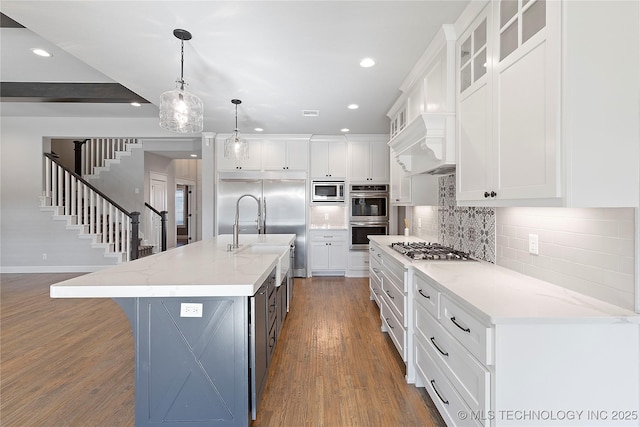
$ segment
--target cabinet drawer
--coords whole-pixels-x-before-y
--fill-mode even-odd
[[[414,301],[416,301],[420,304],[433,316],[438,320],[440,317],[440,292],[427,281],[430,280],[418,274],[414,274],[413,279],[414,297]]]
[[[406,331],[397,319],[387,304],[384,296],[381,300],[381,316],[383,325],[387,330],[398,351],[401,356],[403,361],[407,362],[406,345]]]
[[[347,233],[343,230],[339,230],[341,231],[311,232],[311,242],[346,242],[347,238]]]
[[[452,335],[466,348],[483,364],[488,365],[492,365],[491,342],[492,333],[490,328],[484,325],[458,305],[449,299],[446,295],[442,295],[440,300],[442,316],[440,322],[448,332]]]
[[[407,328],[407,316],[405,316],[406,310],[406,299],[404,293],[401,291],[402,287],[398,288],[398,285],[393,280],[389,278],[386,272],[383,272],[382,288],[383,296],[391,309],[394,313],[404,328]]]
[[[415,304],[415,342],[420,341],[431,357],[436,363],[470,408],[474,411],[483,411],[487,414],[490,409],[490,372],[484,367],[453,337],[420,305]]]
[[[407,291],[405,284],[405,269],[403,265],[394,259],[387,255],[383,253],[382,260],[383,271],[387,272],[390,277],[397,283],[399,284],[402,291],[406,293]]]
[[[474,420],[470,414],[470,410],[462,398],[458,395],[453,386],[442,373],[423,345],[417,340],[414,345],[415,351],[415,363],[418,374],[424,380],[425,386],[431,398],[436,405],[447,425],[464,427],[471,426],[477,427],[483,425]],[[460,414],[468,415],[463,420]]]
[[[380,308],[381,301],[380,300],[382,297],[382,288],[380,279],[375,275],[376,274],[371,273],[369,282],[370,286],[370,289],[375,301]]]

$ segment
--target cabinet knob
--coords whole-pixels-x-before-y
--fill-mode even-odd
[[[484,197],[487,198],[495,198],[497,195],[498,194],[494,191],[489,192],[485,191],[484,193]]]

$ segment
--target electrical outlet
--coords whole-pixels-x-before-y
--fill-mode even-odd
[[[421,228],[422,226],[422,220],[419,216],[418,221],[418,228]]]
[[[46,253],[42,253],[42,260],[47,260],[48,256],[48,254]]]
[[[180,313],[180,317],[203,317],[203,303],[181,303]]]
[[[528,235],[529,241],[529,253],[534,255],[538,255],[539,253],[538,235],[536,234],[530,234]]]
[[[329,219],[329,214],[327,213],[324,214],[324,219],[327,220]]]

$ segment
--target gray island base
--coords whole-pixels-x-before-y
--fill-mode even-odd
[[[51,296],[57,298],[109,297],[115,300],[126,314],[132,326],[135,348],[135,426],[248,426],[255,416],[267,376],[269,363],[287,309],[291,283],[289,248],[296,235],[241,235],[241,248],[227,252],[230,236],[223,236],[185,246],[52,285]]]

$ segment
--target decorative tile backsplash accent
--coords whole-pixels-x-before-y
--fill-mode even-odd
[[[442,244],[451,246],[455,249],[470,253],[474,257],[493,263],[496,261],[495,245],[496,225],[495,208],[475,207],[458,207],[456,201],[455,174],[439,178],[439,240]]]

